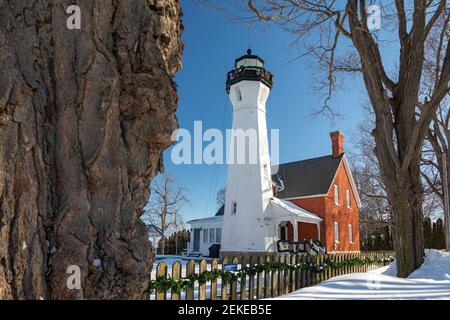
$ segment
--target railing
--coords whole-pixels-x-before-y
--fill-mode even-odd
[[[322,244],[319,240],[306,240],[300,241],[282,240],[277,241],[277,249],[278,253],[303,254],[314,254],[312,255],[318,254],[327,253]]]
[[[231,259],[225,258],[221,260],[215,259],[208,263],[205,259],[197,263],[192,260],[183,265],[178,261],[169,266],[164,262],[159,263],[151,279],[151,292],[145,297],[157,300],[216,300],[220,299],[229,300],[250,300],[275,297],[290,293],[304,287],[312,286],[336,276],[357,272],[366,272],[383,266],[393,261],[394,252],[356,252],[354,253],[337,253],[313,255],[285,255],[258,257],[246,257],[239,259],[235,257]],[[237,264],[237,271],[224,271],[231,264]]]
[[[241,67],[241,68],[233,70],[227,73],[226,88],[227,92],[229,93],[231,85],[243,80],[257,80],[262,82],[272,89],[273,81],[273,77],[271,73],[265,69],[261,67]]]

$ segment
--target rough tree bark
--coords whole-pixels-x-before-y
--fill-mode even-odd
[[[177,126],[175,114],[178,101],[173,76],[181,64],[181,9],[177,0],[106,0],[102,1],[76,0],[81,9],[81,30],[66,29],[66,9],[73,1],[55,0],[0,0],[0,299],[84,299],[139,298],[147,287],[153,254],[144,226],[139,217],[148,198],[150,181],[162,167],[161,152],[170,145],[170,135]],[[67,267],[74,264],[81,268],[81,290],[67,289]]]

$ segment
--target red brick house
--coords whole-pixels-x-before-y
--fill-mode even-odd
[[[273,180],[279,185],[284,186],[275,194],[278,198],[290,201],[298,206],[303,208],[320,216],[323,220],[320,225],[320,240],[327,251],[360,251],[359,210],[361,203],[344,151],[344,135],[340,132],[333,132],[330,134],[332,143],[332,155],[299,161],[280,165],[277,174],[273,176]],[[298,229],[298,240],[306,239],[319,240],[317,228],[314,224],[298,222],[298,227],[294,228],[291,222],[287,222],[285,226],[281,226],[280,239],[285,240],[294,240],[293,231]]]

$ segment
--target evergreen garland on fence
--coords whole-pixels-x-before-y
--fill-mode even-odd
[[[224,284],[226,284],[244,279],[248,276],[262,272],[281,271],[289,271],[293,272],[302,270],[312,272],[317,274],[321,273],[330,268],[338,269],[348,267],[382,263],[384,264],[394,262],[394,257],[390,256],[391,257],[373,258],[368,257],[362,258],[358,258],[342,261],[338,261],[327,259],[323,264],[317,264],[310,262],[301,262],[294,264],[290,264],[278,262],[267,262],[263,264],[245,267],[237,271],[225,271],[218,269],[210,271],[205,271],[200,274],[196,273],[180,280],[176,280],[170,277],[159,276],[154,280],[150,280],[150,293],[154,290],[160,290],[165,291],[170,289],[179,294],[184,289],[189,287],[193,288],[196,281],[202,284],[211,281],[215,281],[220,278]]]

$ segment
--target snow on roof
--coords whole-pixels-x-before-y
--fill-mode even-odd
[[[318,223],[324,220],[317,215],[308,211],[305,209],[298,206],[291,202],[279,199],[280,198],[273,197],[270,202],[275,210],[274,213],[277,215],[286,216],[286,213],[297,216],[299,221],[310,223]]]
[[[187,222],[188,224],[200,222],[215,221],[219,220],[223,220],[223,216],[211,216],[213,217],[208,217],[204,218],[194,219]]]

